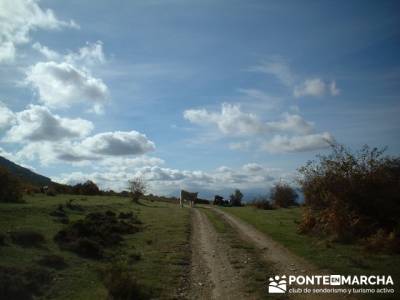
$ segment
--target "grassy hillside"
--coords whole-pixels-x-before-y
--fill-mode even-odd
[[[51,275],[52,279],[42,291],[42,298],[61,299],[106,299],[108,293],[99,272],[110,264],[117,265],[121,263],[125,264],[133,275],[142,294],[157,298],[161,295],[167,299],[175,296],[182,283],[181,279],[187,268],[190,252],[187,248],[189,236],[189,210],[179,209],[177,205],[161,202],[150,202],[144,201],[140,204],[133,204],[126,198],[117,197],[95,196],[76,197],[69,195],[61,195],[54,197],[35,195],[26,198],[27,204],[12,204],[0,203],[0,272],[4,272],[9,267],[25,270],[46,269]],[[50,213],[55,211],[59,204],[63,204],[70,223],[84,218],[87,214],[95,212],[103,212],[109,210],[116,213],[123,212],[133,212],[142,223],[139,232],[132,234],[124,235],[122,244],[107,248],[105,257],[101,259],[85,258],[73,252],[61,249],[52,238],[61,230],[69,225],[58,222]],[[45,240],[37,245],[20,245],[12,239],[12,232],[25,232],[27,231],[43,234]],[[42,266],[40,260],[47,255],[56,255],[64,258],[65,265],[61,268]],[[64,206],[70,199],[74,199],[72,209]],[[115,288],[123,289],[123,285]],[[122,279],[127,274],[122,274]]]
[[[393,276],[395,284],[399,282],[400,278],[400,255],[389,255],[368,253],[360,246],[352,244],[341,244],[330,242],[330,241],[297,233],[297,223],[301,216],[301,209],[297,208],[270,210],[262,210],[251,207],[227,207],[221,209],[234,215],[265,233],[288,248],[298,255],[303,257],[321,268],[342,274],[384,274]]]
[[[41,186],[48,185],[51,183],[51,179],[42,175],[40,175],[28,169],[18,165],[9,160],[5,159],[5,158],[0,156],[0,165],[8,170],[17,177],[24,183],[28,183],[35,186]]]

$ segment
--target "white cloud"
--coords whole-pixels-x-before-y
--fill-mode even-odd
[[[56,63],[57,62],[39,62],[29,69],[27,73],[26,82],[36,88],[39,94],[39,100],[52,108],[68,107],[75,103],[89,103],[95,112],[101,112],[103,106],[107,101],[109,97],[108,89],[102,80],[91,76],[86,70],[79,69],[72,65],[67,63]]]
[[[54,61],[65,62],[73,65],[76,67],[82,66],[82,64],[86,66],[90,66],[96,64],[102,64],[106,62],[105,55],[103,51],[103,44],[100,40],[94,43],[86,42],[86,46],[79,48],[77,52],[70,52],[64,55],[43,45],[38,42],[35,43],[31,46],[49,60]]]
[[[6,129],[12,126],[15,122],[15,115],[4,103],[0,101],[0,130]]]
[[[334,140],[333,136],[329,133],[325,132],[320,134],[313,134],[301,136],[288,137],[286,136],[277,135],[272,138],[272,140],[266,143],[263,148],[268,151],[272,153],[298,152],[310,151],[322,149],[329,147],[329,143],[332,143]]]
[[[276,132],[289,132],[303,134],[310,134],[313,130],[314,124],[303,119],[300,115],[287,113],[283,114],[283,119],[277,121],[263,122],[254,114],[241,111],[240,106],[223,103],[222,105],[221,112],[210,112],[204,109],[191,109],[184,111],[184,118],[195,124],[202,125],[216,125],[221,132],[226,135],[248,136],[252,135]],[[237,144],[233,143],[231,147],[241,148],[245,144]]]
[[[251,67],[250,70],[251,71],[259,72],[272,75],[274,76],[285,85],[290,87],[294,84],[295,78],[287,62],[282,58],[278,56],[274,56],[269,59],[264,61],[260,64],[256,66]]]
[[[262,165],[255,163],[249,163],[244,165],[243,164],[243,169],[248,172],[259,172],[263,170],[264,169]]]
[[[305,80],[302,84],[295,86],[294,89],[293,93],[296,98],[307,96],[318,97],[322,96],[328,93],[332,96],[336,96],[340,94],[340,90],[336,87],[336,83],[337,82],[333,81],[329,84],[323,81],[322,79],[318,78],[312,78],[314,79],[309,79]]]
[[[251,163],[236,169],[225,167],[220,167],[212,171],[188,170],[181,170],[156,166],[141,166],[127,170],[110,171],[106,168],[93,172],[86,173],[80,172],[66,173],[61,175],[53,180],[64,183],[73,184],[91,179],[104,189],[110,189],[119,190],[126,189],[128,180],[138,176],[142,177],[146,181],[150,187],[150,192],[165,194],[176,194],[181,188],[193,191],[198,191],[204,195],[212,195],[226,192],[226,196],[236,188],[240,188],[243,191],[256,188],[261,190],[265,190],[280,178],[291,176],[278,169],[269,169],[257,164]]]
[[[192,109],[184,111],[184,118],[195,124],[202,125],[212,124],[216,125],[223,134],[232,135],[249,135],[259,133],[263,131],[265,126],[254,114],[242,112],[239,105],[233,105],[223,102],[220,113],[210,112],[204,109]]]
[[[302,84],[298,85],[294,88],[294,92],[293,92],[295,97],[312,96],[317,97],[322,96],[325,92],[326,88],[326,84],[320,79],[319,78],[315,78],[313,79],[309,79],[305,80]]]
[[[300,115],[294,114],[285,113],[284,115],[283,113],[283,120],[272,122],[268,122],[267,124],[268,128],[272,131],[279,132],[284,132],[284,131],[296,133],[301,134],[308,134],[312,132],[314,127],[314,124],[303,119]]]
[[[57,52],[43,45],[42,45],[38,42],[37,42],[32,45],[32,48],[36,50],[49,60],[57,60],[61,58],[61,55]]]
[[[330,87],[330,92],[332,96],[336,96],[340,94],[341,90],[340,92],[340,89],[337,88],[335,80],[334,82],[333,80],[330,84],[329,89]]]
[[[63,118],[57,115],[53,115],[46,107],[35,105],[30,105],[26,110],[16,113],[13,117],[15,118],[13,126],[7,131],[5,139],[8,142],[17,142],[22,143],[44,141],[58,141],[66,139],[81,138],[89,134],[93,130],[93,125],[91,122],[79,118],[75,119]]]
[[[114,132],[110,132],[100,133],[90,137],[86,138],[80,143],[80,147],[91,153],[102,155],[120,156],[131,155],[139,155],[151,151],[155,150],[155,144],[151,141],[143,134],[136,131],[122,132],[124,131],[118,131]]]
[[[96,41],[98,42],[92,43],[87,42],[85,46],[80,48],[77,53],[72,52],[63,57],[66,61],[72,64],[83,63],[89,65],[100,63],[104,63],[106,61],[105,56],[103,50],[103,43],[100,41]]]
[[[67,22],[57,19],[53,11],[49,9],[42,9],[38,4],[38,0],[2,0],[0,3],[0,63],[3,62],[13,61],[15,59],[16,49],[16,45],[27,43],[30,41],[30,32],[38,29],[51,30],[59,29],[63,27],[78,28],[78,26],[75,22],[71,20]]]

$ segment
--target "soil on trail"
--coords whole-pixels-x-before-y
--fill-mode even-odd
[[[246,290],[244,274],[235,268],[232,264],[232,258],[227,256],[230,246],[222,236],[218,234],[205,213],[201,209],[195,208],[192,211],[192,229],[191,244],[192,254],[190,272],[189,288],[184,298],[193,299],[230,299],[235,300],[250,299],[264,299],[265,297],[258,297]],[[268,236],[260,232],[252,226],[229,214],[217,208],[208,208],[213,210],[220,218],[231,226],[239,239],[254,246],[258,252],[258,257],[268,265],[275,274],[265,274],[267,280],[267,275],[315,275],[328,274],[328,270],[322,270],[294,254]],[[352,296],[341,294],[292,294],[270,295],[266,293],[266,297],[274,299],[325,299],[329,300],[344,299],[357,299]]]
[[[205,214],[198,209],[193,209],[192,214],[192,235],[191,239],[192,253],[192,258],[190,288],[188,298],[191,299],[252,299],[246,291],[243,285],[243,281],[240,277],[240,272],[234,269],[225,253],[225,249],[229,246],[224,243],[223,239],[220,238]]]
[[[226,220],[232,227],[234,227],[241,238],[251,243],[259,249],[262,258],[271,265],[272,269],[276,270],[276,274],[303,275],[315,275],[328,274],[329,270],[322,270],[300,257],[294,254],[268,236],[262,233],[252,226],[231,215],[216,208],[211,208],[222,218]],[[356,299],[355,297],[344,294],[288,294],[286,295],[293,299],[325,299],[329,300],[344,299]]]

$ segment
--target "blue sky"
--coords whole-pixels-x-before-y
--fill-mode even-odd
[[[197,191],[205,198],[219,192],[226,195],[238,186],[249,195],[267,191],[271,185],[280,180],[292,182],[296,175],[296,169],[318,153],[327,151],[328,142],[337,141],[356,149],[364,144],[381,147],[388,146],[388,154],[398,154],[400,147],[400,101],[400,4],[396,1],[179,1],[26,1],[0,0],[0,154],[60,182],[71,183],[92,179],[104,188],[123,189],[130,178],[141,176],[147,180],[153,193],[173,194],[181,188]]]

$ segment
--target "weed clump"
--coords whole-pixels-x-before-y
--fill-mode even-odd
[[[100,275],[104,284],[108,291],[110,300],[111,299],[117,300],[122,299],[143,299],[143,295],[138,285],[135,277],[130,266],[125,262],[119,262],[115,263],[109,264],[107,266],[100,270]]]
[[[38,263],[39,264],[43,266],[55,269],[62,269],[66,267],[67,265],[64,259],[64,257],[56,255],[52,254],[54,255],[46,255],[37,261]]]
[[[25,300],[30,300],[42,294],[45,287],[49,284],[51,279],[50,274],[47,270],[40,268],[28,268],[22,269],[11,267],[0,266],[0,295],[2,299]]]
[[[45,241],[45,237],[40,233],[32,230],[22,230],[24,231],[19,231],[11,232],[10,235],[12,242],[21,246],[26,247],[38,247],[42,245]]]
[[[72,251],[82,256],[97,259],[104,257],[104,248],[110,247],[118,244],[123,240],[122,235],[135,233],[140,230],[134,223],[129,220],[119,220],[113,212],[108,211],[104,213],[89,213],[84,219],[71,223],[64,229],[58,232],[54,238],[61,248]]]

